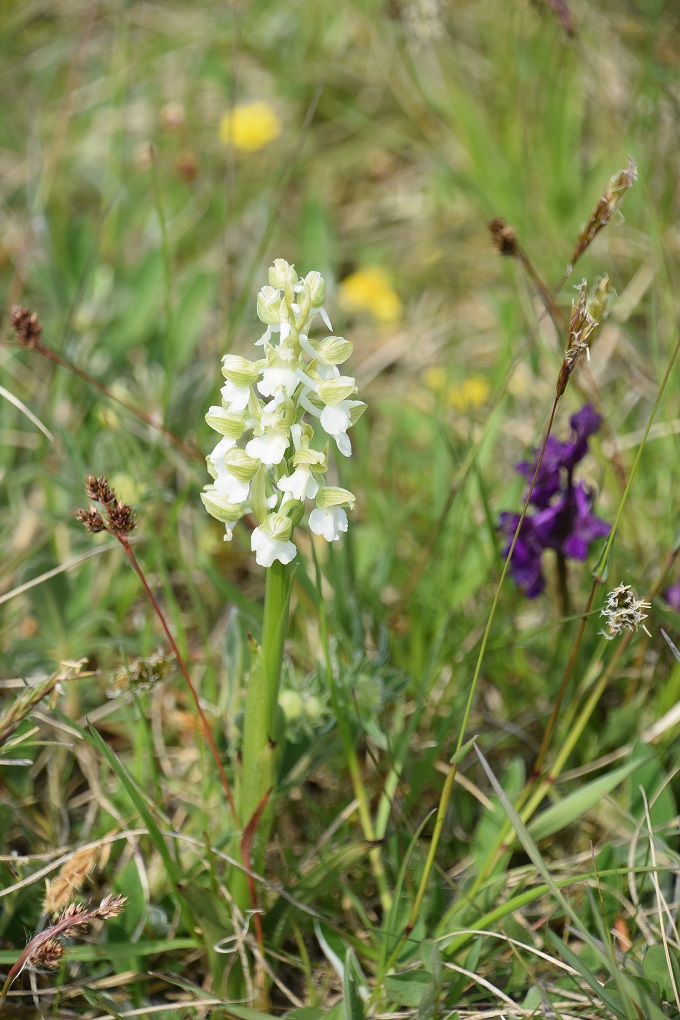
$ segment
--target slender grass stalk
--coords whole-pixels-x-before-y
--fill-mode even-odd
[[[592,585],[588,600],[581,619],[578,632],[574,642],[560,688],[552,710],[532,772],[533,782],[537,779],[540,774],[550,742],[577,658],[595,597],[598,584],[603,582],[596,578]]]
[[[363,779],[356,749],[347,720],[344,707],[335,680],[331,659],[326,613],[321,591],[321,578],[320,567],[314,547],[313,549],[317,586],[320,595],[318,606],[322,645],[324,649],[326,673],[333,710],[335,714],[355,798],[357,802],[360,822],[365,839],[370,842],[374,842],[376,837],[367,794]],[[382,908],[385,913],[389,912],[392,902],[392,897],[388,887],[379,846],[373,846],[369,852],[369,859],[378,890]]]
[[[120,543],[133,569],[140,580],[175,655],[192,697],[207,741],[209,745],[233,815],[237,821],[237,815],[232,793],[206,718],[182,655],[157,601],[135,556],[129,541],[129,535],[137,523],[136,515],[131,507],[117,500],[116,495],[105,477],[87,476],[85,490],[90,499],[104,508],[104,516],[92,506],[89,511],[80,509],[75,512],[75,516],[90,533],[108,532]]]
[[[537,478],[551,431],[559,399],[559,394],[554,400],[548,424],[532,480],[527,493],[513,538],[509,548],[497,586],[483,635],[459,731],[454,754],[462,747],[475,695],[481,672],[481,668],[503,586]],[[450,802],[455,781],[456,765],[450,765],[440,798],[433,833],[419,886],[405,931],[407,935],[415,925],[432,869],[445,818]]]

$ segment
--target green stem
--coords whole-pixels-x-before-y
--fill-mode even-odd
[[[237,805],[240,826],[245,830],[267,796],[275,790],[278,759],[277,705],[292,580],[292,570],[276,560],[267,571],[261,648],[255,652],[245,700],[241,775]],[[259,821],[250,866],[255,871],[260,871],[274,817],[271,798]],[[234,874],[231,890],[239,906],[244,910],[253,905],[246,874],[240,871]]]

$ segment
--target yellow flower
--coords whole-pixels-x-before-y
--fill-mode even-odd
[[[222,117],[219,126],[219,138],[223,144],[232,146],[240,152],[255,152],[267,145],[281,134],[282,128],[278,115],[271,105],[262,101],[254,101],[236,106]]]
[[[451,385],[447,392],[447,398],[450,405],[458,411],[462,412],[481,407],[489,397],[490,387],[488,380],[482,376],[472,376],[459,385]]]
[[[434,393],[440,394],[445,390],[447,381],[447,374],[445,370],[441,365],[427,367],[423,374],[424,385]]]
[[[401,320],[403,307],[399,296],[392,287],[385,271],[379,267],[367,267],[354,272],[340,283],[338,293],[338,301],[348,311],[368,310],[378,322],[388,324]]]

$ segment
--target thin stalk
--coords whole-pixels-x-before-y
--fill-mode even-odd
[[[547,428],[534,473],[504,565],[500,576],[483,636],[459,732],[454,754],[462,747],[481,671],[481,668],[503,585],[529,504],[551,431],[560,396],[555,396]],[[451,764],[441,794],[432,839],[418,889],[406,928],[407,933],[414,927],[425,893],[452,793],[455,779],[456,766]]]
[[[589,599],[580,625],[578,634],[565,672],[559,694],[549,720],[532,774],[532,782],[537,777],[541,770],[559,712],[576,660],[598,584],[604,583],[606,575],[606,568],[622,514],[630,492],[647,440],[652,425],[673,366],[680,351],[680,337],[679,337],[660,386],[641,441],[618,507],[616,517],[599,562]]]
[[[91,375],[54,350],[41,343],[30,348],[60,367],[65,368],[112,401],[117,403],[134,416],[155,430],[159,431],[177,447],[180,451],[193,460],[205,464],[205,457],[203,453],[187,443],[168,428],[141,409],[118,396]]]
[[[562,681],[560,689],[552,710],[532,772],[532,781],[536,780],[540,774],[549,745],[577,658],[598,585],[600,582],[597,578],[592,585],[586,607],[582,616],[579,628]]]
[[[532,785],[527,783],[517,803],[517,809],[523,823],[527,824],[554,784],[575,747],[605,690],[616,667],[633,634],[626,633],[603,673],[578,714],[547,775]],[[513,831],[510,822],[506,820],[491,849],[465,896],[468,902],[474,901],[494,867],[499,854],[508,849],[509,845],[508,841]],[[459,904],[455,904],[439,925],[440,929],[447,927]],[[596,653],[596,658],[600,656],[605,638]]]
[[[571,616],[571,602],[568,584],[568,575],[565,554],[560,550],[556,550],[558,592],[560,607],[560,615],[564,618]]]
[[[217,749],[206,717],[182,656],[158,603],[146,580],[145,576],[135,556],[127,538],[123,535],[115,535],[123,548],[150,601],[175,655],[179,666],[187,684],[200,719],[203,731],[212,753],[234,820],[239,821],[231,789]]]
[[[327,621],[323,599],[319,598],[319,615],[322,645],[324,649],[327,680],[333,709],[336,718],[354,794],[357,803],[360,822],[365,839],[373,843],[376,839],[367,793],[363,781],[359,760],[335,681],[331,660]],[[390,909],[393,900],[388,886],[379,846],[373,846],[368,854],[383,910],[386,915]],[[313,549],[318,589],[321,593],[320,569],[315,549]]]

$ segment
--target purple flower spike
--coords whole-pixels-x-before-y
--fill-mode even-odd
[[[511,563],[512,574],[518,586],[522,588],[530,598],[536,597],[543,591],[545,584],[541,566],[542,545],[533,532],[531,520],[526,517],[514,548]],[[508,554],[519,519],[519,515],[503,512],[501,516],[500,528],[508,539],[507,545],[503,551],[504,558]]]
[[[610,525],[593,514],[594,493],[582,482],[574,483],[572,477],[574,468],[588,452],[588,439],[600,426],[601,418],[589,403],[570,418],[572,433],[569,443],[549,437],[530,500],[537,512],[526,515],[512,555],[511,570],[516,583],[531,599],[541,593],[545,585],[541,559],[543,550],[549,548],[567,558],[583,561],[587,558],[589,546],[596,539],[606,537],[611,530]],[[507,556],[520,515],[503,512],[500,519],[500,528],[508,541],[503,553]],[[530,484],[536,471],[536,463],[522,462],[515,468]]]
[[[572,429],[572,442],[564,445],[570,450],[565,466],[571,469],[584,458],[588,450],[588,438],[599,429],[602,419],[589,403],[571,417],[570,422]]]
[[[666,601],[676,612],[680,613],[680,582],[679,582],[665,590],[664,597]]]

